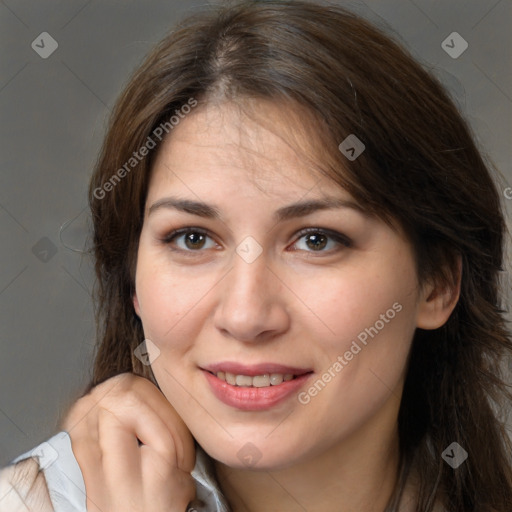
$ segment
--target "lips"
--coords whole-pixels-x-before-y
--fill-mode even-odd
[[[273,408],[297,395],[304,386],[309,382],[313,375],[313,371],[304,373],[304,369],[278,365],[274,366],[264,365],[263,367],[259,366],[243,367],[238,365],[229,367],[232,369],[237,369],[237,371],[260,372],[270,368],[275,369],[275,368],[286,371],[297,371],[302,373],[298,376],[294,376],[291,380],[284,381],[279,384],[260,387],[239,385],[233,385],[218,377],[214,373],[204,369],[202,371],[211,391],[216,398],[228,406],[244,411],[263,411]],[[223,373],[220,369],[218,373]]]
[[[249,411],[259,411],[271,408],[297,393],[302,386],[308,381],[313,372],[308,369],[272,363],[265,363],[254,365],[246,365],[230,362],[214,364],[201,368],[214,395],[225,404],[238,409]]]

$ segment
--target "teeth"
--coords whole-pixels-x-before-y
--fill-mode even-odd
[[[255,376],[237,375],[227,372],[218,371],[215,375],[220,379],[227,382],[228,384],[240,387],[256,387],[258,388],[262,387],[275,386],[287,381],[294,379],[294,374],[267,374]]]
[[[265,374],[266,375],[256,376],[252,378],[252,383],[251,383],[253,387],[266,387],[270,386],[271,382],[271,379],[269,375]]]
[[[284,375],[280,374],[271,374],[270,377],[270,381],[271,385],[278,385],[282,383],[284,379]]]
[[[236,381],[236,385],[239,386],[244,386],[244,387],[248,386],[252,386],[253,380],[253,378],[249,376],[241,375],[237,375],[235,379]]]

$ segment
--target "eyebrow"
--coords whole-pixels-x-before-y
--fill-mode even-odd
[[[363,214],[366,214],[365,210],[357,203],[339,198],[328,197],[323,199],[309,200],[295,203],[278,209],[273,216],[274,220],[280,222],[294,218],[306,216],[320,210],[330,209],[349,208],[353,209]],[[172,197],[165,197],[155,202],[149,209],[148,216],[157,210],[164,208],[173,209],[187,213],[210,219],[221,219],[221,215],[219,209],[212,205],[202,202]]]

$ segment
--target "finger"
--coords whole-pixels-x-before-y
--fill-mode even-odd
[[[128,430],[145,445],[150,446],[153,450],[157,452],[170,464],[177,467],[178,465],[178,458],[176,450],[176,442],[178,438],[173,430],[173,425],[165,422],[160,415],[155,412],[147,403],[134,396],[130,396],[109,410],[119,421]],[[161,405],[168,406],[170,405],[166,402]],[[184,443],[180,441],[180,445],[182,448]],[[174,417],[173,422],[178,421]]]
[[[106,497],[103,472],[101,451],[98,443],[84,437],[72,440],[72,451],[79,466],[83,477],[87,504],[87,512],[103,512],[110,509],[110,505]]]
[[[116,414],[105,410],[99,419],[101,447],[103,455],[103,468],[106,486],[109,491],[111,510],[127,510],[136,503],[141,505],[141,510],[151,509],[156,512],[169,512],[169,504],[183,503],[183,507],[195,497],[195,486],[191,475],[179,469],[176,465],[176,458],[173,440],[161,419],[151,412],[150,408],[134,416],[132,410],[124,408]],[[144,444],[139,447],[137,439],[139,435]],[[167,436],[167,439],[155,439],[151,436]],[[143,432],[137,429],[140,424],[144,427]]]
[[[186,510],[187,504],[196,498],[196,489],[195,482],[190,473],[183,471],[176,467],[168,464],[162,459],[160,455],[147,446],[141,447],[141,463],[145,503],[151,503],[151,511],[174,512],[182,512]]]
[[[156,386],[146,379],[140,378],[146,382],[140,383],[141,385],[139,392],[142,393],[141,398],[147,406],[151,408],[162,421],[164,425],[169,431],[173,439],[176,455],[177,466],[186,471],[191,472],[195,465],[195,449],[193,437],[185,423],[165,396]]]
[[[134,418],[128,418],[130,424],[137,428],[137,433],[142,442],[149,444],[152,438],[156,449],[165,452],[165,445],[159,445],[161,440],[168,438],[158,425],[154,426],[160,433],[146,430],[144,425],[137,421],[137,409],[149,407],[157,417],[162,419],[164,425],[169,431],[172,438],[177,466],[187,471],[192,471],[195,465],[195,450],[193,437],[184,422],[160,390],[151,382],[147,379],[127,372],[108,379],[94,388],[90,393],[79,399],[66,418],[63,423],[70,436],[72,430],[87,428],[95,438],[95,424],[97,420],[97,412],[96,407],[103,407],[120,415],[123,408],[133,409]]]
[[[61,422],[62,428],[71,435],[72,431],[81,431],[91,429],[91,424],[95,426],[92,430],[96,430],[95,425],[97,421],[97,407],[110,396],[114,394],[113,392],[122,387],[130,376],[127,374],[120,374],[105,381],[97,386],[77,400],[68,411],[65,417]]]
[[[99,443],[102,455],[102,467],[104,479],[104,487],[109,498],[110,510],[132,510],[132,507],[138,503],[142,495],[140,456],[137,439],[134,433],[113,414],[109,411],[102,409],[99,412]]]

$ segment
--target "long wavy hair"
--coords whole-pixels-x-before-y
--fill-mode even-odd
[[[492,167],[480,154],[469,126],[437,79],[381,30],[343,8],[298,1],[244,1],[208,8],[187,18],[153,49],[131,78],[113,111],[106,137],[90,183],[89,200],[93,224],[93,249],[96,269],[95,306],[97,321],[97,347],[92,378],[86,391],[114,375],[129,371],[156,382],[150,368],[133,355],[145,335],[133,306],[136,258],[150,173],[158,147],[136,161],[130,159],[166,121],[193,98],[201,105],[210,101],[260,99],[280,105],[291,104],[306,110],[314,121],[323,158],[317,163],[327,177],[346,189],[373,214],[403,227],[414,247],[420,284],[432,279],[442,285],[453,282],[459,257],[462,264],[460,299],[446,324],[435,331],[417,329],[412,344],[398,422],[400,445],[400,473],[387,512],[397,511],[404,487],[413,468],[420,468],[418,512],[429,512],[440,502],[450,512],[509,512],[512,508],[512,446],[506,430],[506,409],[512,401],[504,364],[511,359],[512,345],[500,294],[500,274],[504,269],[504,243],[507,232],[498,190],[491,173]],[[454,471],[440,456],[452,442],[458,442],[469,454],[467,461]],[[348,161],[337,147],[349,134],[356,134],[366,149],[355,161]]]

